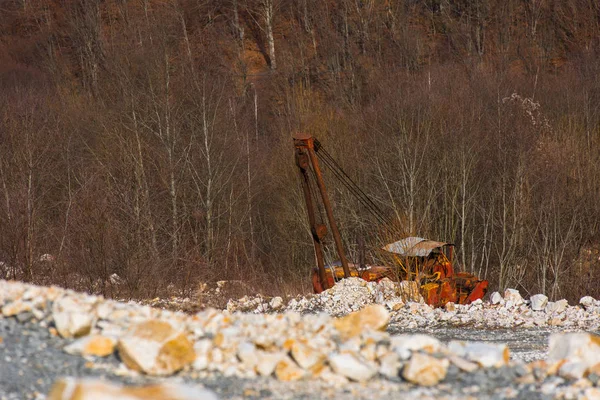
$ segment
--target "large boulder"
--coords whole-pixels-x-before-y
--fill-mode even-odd
[[[113,384],[99,380],[83,379],[65,378],[57,381],[53,386],[47,400],[112,400],[116,399],[139,400],[144,400],[148,399],[157,400],[218,400],[218,397],[212,392],[203,388],[172,384],[162,384],[139,387],[129,387]]]
[[[119,340],[118,347],[119,355],[127,367],[151,375],[170,375],[181,369],[195,360],[195,350],[183,329],[177,329],[168,321],[148,320],[132,326],[128,332]]]

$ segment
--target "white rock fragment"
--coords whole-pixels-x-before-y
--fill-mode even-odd
[[[487,342],[461,341],[451,341],[448,345],[448,349],[455,354],[468,360],[476,363],[485,368],[494,367],[499,367],[507,364],[510,359],[510,352],[506,344],[491,343]]]
[[[253,371],[258,363],[258,351],[253,343],[245,341],[238,345],[237,355],[241,362],[243,367],[248,370],[252,370]]]
[[[424,386],[432,386],[436,384],[446,376],[449,363],[448,359],[440,359],[424,354],[418,353],[414,353],[402,372],[403,377],[410,382]]]
[[[329,364],[336,373],[355,381],[361,382],[366,381],[373,377],[377,371],[377,369],[360,360],[357,356],[349,353],[331,353],[328,358]]]
[[[406,334],[404,335],[396,335],[391,337],[390,340],[391,349],[399,355],[401,359],[407,359],[410,355],[411,352],[422,351],[429,353],[437,352],[441,347],[441,343],[437,338],[422,334],[413,334],[415,335]]]
[[[490,300],[491,304],[495,305],[504,303],[504,300],[499,292],[493,292],[490,296]]]
[[[57,381],[53,386],[47,400],[112,400],[116,399],[129,400],[143,400],[147,399],[162,400],[218,400],[217,396],[212,392],[200,387],[167,383],[142,387],[130,387],[114,384],[99,380],[67,378],[64,378]]]
[[[177,329],[170,323],[164,320],[149,320],[132,326],[125,336],[120,338],[118,345],[119,354],[124,363],[131,369],[140,371],[152,375],[170,375],[196,360],[194,348],[183,330]]]
[[[269,352],[259,351],[256,369],[259,374],[263,376],[269,376],[272,374],[279,362],[283,360],[287,355],[283,352]]]
[[[291,350],[291,354],[293,358],[300,367],[306,370],[310,369],[317,364],[325,359],[325,356],[319,351],[306,344],[296,341],[292,346]]]
[[[584,363],[575,361],[568,361],[563,364],[559,367],[558,374],[562,377],[568,379],[576,380],[582,378],[587,370],[587,366]]]
[[[400,369],[402,366],[398,355],[394,352],[390,352],[379,357],[379,373],[386,377],[390,378],[394,378],[398,377]]]
[[[556,334],[552,334],[549,339],[549,345],[547,362],[551,369],[560,365],[559,373],[571,376],[578,376],[581,369],[585,372],[588,369],[593,367],[600,362],[600,337],[589,333],[581,332],[576,333]]]
[[[278,297],[273,297],[269,303],[270,308],[274,310],[278,310],[282,308],[283,306],[283,300],[281,297],[277,296]]]
[[[478,369],[479,368],[478,364],[467,360],[461,357],[454,355],[450,355],[449,360],[452,364],[456,365],[459,369],[468,373],[472,372]]]
[[[548,302],[548,297],[542,294],[536,294],[538,295],[531,296],[530,300],[531,304],[531,309],[534,311],[543,311],[545,308]]]
[[[275,368],[275,374],[278,379],[282,381],[293,381],[298,380],[302,378],[307,374],[302,368],[300,368],[290,357],[286,356],[278,362]]]
[[[564,299],[563,299],[556,302],[548,302],[545,308],[545,312],[549,314],[550,314],[557,313],[555,314],[561,313],[565,311],[568,305],[568,301]]]
[[[192,365],[193,368],[197,370],[204,370],[208,368],[209,364],[209,353],[212,347],[213,347],[211,339],[203,339],[194,343],[194,349],[196,357]]]
[[[589,296],[585,296],[581,298],[579,302],[586,310],[589,310],[593,308],[595,304],[595,300],[593,297]]]
[[[58,298],[53,304],[52,315],[57,330],[60,335],[65,338],[78,337],[86,335],[90,332],[94,318],[90,304],[84,304],[76,300],[75,297],[65,297]]]
[[[372,304],[365,307],[358,311],[334,320],[334,326],[339,332],[341,337],[345,339],[359,335],[364,332],[370,330],[385,330],[390,319],[390,314],[384,306]]]
[[[114,352],[117,341],[115,338],[101,335],[90,335],[78,339],[63,348],[64,351],[69,354],[87,356],[105,357],[110,355]]]
[[[504,295],[504,299],[507,303],[510,302],[515,306],[516,306],[520,305],[524,303],[524,301],[521,295],[518,290],[509,288],[505,290]]]

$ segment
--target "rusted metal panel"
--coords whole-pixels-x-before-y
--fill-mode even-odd
[[[427,257],[435,250],[445,246],[452,246],[452,243],[440,242],[417,237],[409,237],[387,245],[383,247],[384,250],[407,257]]]

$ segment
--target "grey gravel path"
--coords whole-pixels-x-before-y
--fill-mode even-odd
[[[56,379],[63,376],[88,377],[99,377],[113,381],[137,384],[160,381],[164,379],[200,384],[213,390],[223,399],[316,399],[321,398],[338,399],[373,398],[388,399],[409,397],[420,398],[450,398],[459,399],[468,396],[484,399],[501,399],[509,397],[524,399],[544,399],[553,397],[541,394],[535,385],[516,384],[515,379],[524,372],[514,367],[478,371],[471,374],[459,373],[455,367],[450,368],[447,378],[435,388],[420,388],[401,381],[394,382],[378,379],[366,384],[351,384],[340,390],[318,381],[286,383],[267,378],[248,380],[220,376],[199,381],[186,372],[170,378],[152,378],[145,376],[119,376],[114,373],[120,362],[115,355],[94,362],[64,353],[62,349],[69,341],[49,334],[48,329],[31,322],[22,323],[13,318],[0,318],[0,400],[33,399],[43,399]],[[464,330],[460,332],[447,329],[436,331],[442,340],[455,337],[458,332],[466,339],[479,339],[495,335],[500,341],[507,338],[494,332],[484,333],[473,331],[466,337]],[[535,345],[538,339],[545,343],[548,331],[520,333],[515,336],[526,338],[523,342]],[[527,352],[526,344],[521,350]]]

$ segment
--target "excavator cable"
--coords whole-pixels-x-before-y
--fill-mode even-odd
[[[377,218],[379,222],[384,224],[387,222],[383,212],[369,197],[354,181],[339,165],[331,155],[318,143],[318,148],[316,145],[316,153],[319,158],[333,173],[336,177],[357,199],[360,203],[364,205],[371,214]]]
[[[385,219],[378,213],[376,209],[373,209],[372,205],[362,199],[360,193],[357,188],[348,183],[344,178],[344,176],[337,171],[327,158],[320,158],[324,165],[326,165],[341,183],[345,187],[358,199],[360,203],[364,205],[367,209],[370,212],[377,218],[380,223],[385,223]]]
[[[384,213],[358,185],[354,181],[339,165],[331,155],[323,148],[323,155],[322,159],[328,158],[334,168],[331,168],[335,171],[336,169],[342,177],[346,180],[348,185],[353,187],[355,195],[364,205],[369,207],[376,216],[381,220],[385,221]]]
[[[319,141],[315,139],[315,152],[320,161],[322,161],[334,175],[367,210],[377,219],[378,223],[382,226],[384,231],[377,235],[379,242],[386,243],[403,232],[399,229],[390,225],[382,210],[374,202],[341,167],[333,157],[322,145]],[[393,263],[403,265],[398,259]]]

